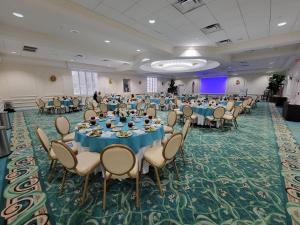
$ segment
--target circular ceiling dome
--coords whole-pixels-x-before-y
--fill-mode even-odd
[[[150,72],[169,73],[193,72],[196,71],[211,69],[219,66],[221,64],[217,63],[219,62],[202,59],[176,59],[172,60],[166,60],[156,61],[144,64],[140,66],[140,69]]]

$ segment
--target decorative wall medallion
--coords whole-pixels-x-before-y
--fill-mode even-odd
[[[55,82],[57,78],[56,77],[55,75],[51,75],[50,77],[50,81]]]

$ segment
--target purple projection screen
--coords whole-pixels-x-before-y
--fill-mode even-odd
[[[200,90],[200,94],[225,94],[226,90],[226,85],[227,77],[208,77],[204,78],[201,78]]]

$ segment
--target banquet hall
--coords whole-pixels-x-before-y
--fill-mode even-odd
[[[193,225],[300,224],[300,14],[300,0],[21,0],[0,0],[0,225],[98,225],[102,224],[157,225]]]

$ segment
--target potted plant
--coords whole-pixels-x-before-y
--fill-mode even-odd
[[[176,95],[177,93],[177,86],[175,86],[175,81],[172,79],[170,82],[169,88],[168,89],[168,93],[171,93]]]
[[[267,89],[269,89],[270,97],[270,101],[276,103],[276,106],[280,106],[283,105],[284,101],[288,100],[286,98],[281,96],[282,95],[281,91],[283,86],[283,82],[285,79],[285,75],[280,73],[275,73],[271,75],[269,79],[269,83]]]

